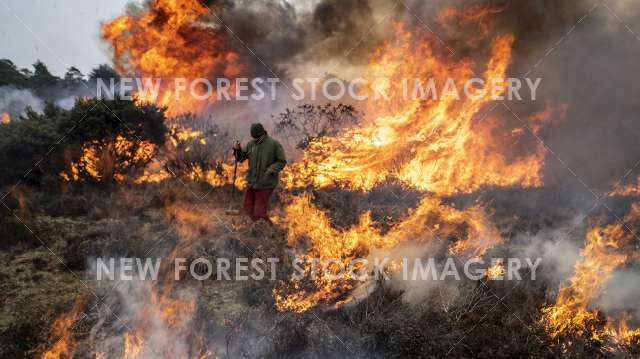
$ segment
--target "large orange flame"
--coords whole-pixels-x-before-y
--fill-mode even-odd
[[[389,177],[398,179],[415,188],[444,195],[473,191],[483,186],[514,186],[533,187],[542,185],[541,172],[545,150],[539,145],[533,153],[516,158],[510,158],[505,152],[503,141],[498,139],[500,124],[490,117],[481,121],[477,119],[481,109],[491,101],[491,91],[486,91],[486,95],[459,99],[452,95],[442,96],[436,101],[426,101],[406,95],[403,80],[420,79],[425,87],[430,78],[443,85],[452,78],[459,90],[474,75],[472,62],[440,57],[434,49],[432,41],[414,39],[410,33],[399,27],[396,41],[385,45],[376,52],[366,76],[372,85],[365,90],[370,100],[366,107],[366,118],[362,127],[354,129],[337,138],[325,138],[312,142],[300,162],[292,165],[286,174],[285,182],[288,187],[310,185],[324,187],[339,184],[350,188],[368,190]],[[483,77],[486,82],[504,83],[506,69],[511,59],[511,49],[514,39],[510,34],[495,38]],[[508,133],[501,136],[513,137],[509,141],[517,141],[521,133]],[[389,100],[379,100],[384,94]]]
[[[508,155],[505,143],[518,141],[525,131],[508,131],[494,118],[478,119],[479,112],[492,100],[491,91],[485,91],[483,96],[461,97],[451,95],[434,100],[407,97],[403,81],[407,79],[421,79],[425,85],[432,78],[437,83],[445,83],[451,78],[459,89],[474,76],[471,60],[456,61],[442,56],[434,48],[434,40],[417,39],[398,25],[396,41],[387,43],[377,50],[367,72],[370,85],[364,92],[368,99],[364,124],[337,137],[325,137],[310,143],[301,160],[288,168],[284,176],[285,185],[290,188],[310,186],[321,187],[337,186],[366,191],[391,178],[418,190],[431,192],[433,196],[425,197],[410,215],[383,235],[376,230],[368,213],[363,214],[356,225],[346,230],[335,230],[325,214],[311,203],[307,195],[292,199],[279,222],[287,226],[290,244],[297,248],[311,248],[302,254],[305,272],[312,271],[311,258],[318,258],[322,261],[340,260],[345,266],[358,257],[367,256],[374,249],[392,247],[403,241],[455,237],[448,250],[454,255],[481,256],[489,249],[503,240],[480,206],[459,210],[441,203],[440,196],[472,192],[484,186],[507,186],[536,187],[542,184],[541,172],[545,153],[541,144],[531,153],[518,156]],[[321,276],[311,284],[294,279],[273,292],[279,310],[305,311],[319,304],[335,301],[355,287],[350,272],[337,280]],[[487,64],[482,76],[486,83],[504,84],[514,38],[510,35],[502,35],[493,40]],[[536,132],[554,111],[548,109],[532,117],[532,129]],[[299,245],[300,237],[308,241],[308,245]],[[509,141],[496,139],[498,133]],[[468,230],[459,230],[463,224]]]
[[[200,101],[186,93],[176,94],[174,78],[184,78],[189,82],[201,78],[210,79],[217,76],[232,78],[244,72],[244,66],[240,64],[238,53],[229,48],[227,32],[223,29],[212,26],[211,11],[219,11],[218,7],[208,8],[197,0],[154,0],[149,2],[145,10],[132,14],[121,16],[103,25],[101,34],[112,46],[114,63],[118,72],[143,77],[159,78],[163,80],[163,86],[154,102],[168,107],[168,114],[172,115],[185,112],[198,112],[215,101],[215,95],[204,101]],[[149,91],[138,94],[140,100],[149,102],[155,94]]]

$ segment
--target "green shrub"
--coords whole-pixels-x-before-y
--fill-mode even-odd
[[[119,99],[110,100],[78,99],[72,109],[66,111],[48,103],[42,115],[29,109],[21,118],[6,125],[0,126],[0,185],[10,186],[21,180],[31,184],[40,185],[45,177],[55,177],[62,176],[68,180],[98,183],[110,183],[123,180],[145,167],[155,154],[157,148],[164,144],[166,129],[164,125],[165,116],[164,109],[151,105],[138,105],[133,102]]]

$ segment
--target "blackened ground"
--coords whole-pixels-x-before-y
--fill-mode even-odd
[[[227,282],[187,280],[178,285],[198,289],[198,306],[192,328],[206,344],[229,357],[254,358],[365,358],[450,357],[454,358],[573,357],[603,357],[607,355],[601,344],[587,340],[589,334],[558,340],[549,339],[539,322],[541,308],[553,302],[557,284],[546,280],[442,282],[433,287],[419,302],[407,301],[403,292],[387,282],[379,282],[372,294],[356,304],[335,309],[324,306],[300,314],[276,311],[272,295],[276,281]],[[99,256],[143,257],[149,248],[158,246],[153,255],[166,256],[178,243],[181,230],[189,230],[198,241],[186,254],[190,257],[279,257],[284,264],[291,259],[292,249],[287,246],[283,229],[262,224],[253,225],[242,217],[222,217],[233,232],[220,226],[214,214],[224,216],[224,209],[234,205],[228,188],[216,188],[203,200],[196,199],[191,192],[204,193],[212,189],[199,184],[166,183],[104,190],[88,187],[69,190],[62,194],[22,191],[22,197],[7,201],[12,209],[56,255],[52,253],[5,208],[1,218],[0,287],[2,306],[0,313],[0,358],[36,358],[56,340],[48,330],[57,316],[70,310],[76,297],[88,291],[70,271],[84,280],[116,312],[121,306],[119,298],[91,279],[88,258]],[[477,197],[494,199],[488,204],[498,225],[502,217],[511,221],[511,231],[501,228],[506,233],[535,233],[569,220],[589,199],[582,199],[569,189],[506,190],[502,189],[448,199],[460,207],[474,203]],[[378,188],[369,194],[353,194],[338,190],[315,191],[314,197],[317,204],[327,211],[337,227],[348,227],[358,217],[354,214],[371,208],[382,229],[385,221],[397,221],[416,205],[421,195],[410,191],[401,197],[399,187]],[[116,320],[98,312],[89,312],[72,328],[78,343],[76,357],[86,357],[91,349],[90,332],[99,321],[104,335],[122,335]],[[184,210],[208,220],[198,225],[182,227],[169,208]],[[286,280],[293,269],[281,264],[278,268],[277,279]],[[516,250],[507,246],[511,238],[507,238],[506,244],[491,250],[497,254]],[[610,208],[625,210],[626,202],[610,200]],[[621,356],[632,356],[639,348],[624,348]],[[96,301],[88,300],[87,311]]]

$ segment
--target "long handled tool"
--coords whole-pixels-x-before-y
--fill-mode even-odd
[[[235,202],[237,196],[236,195],[237,192],[235,183],[236,183],[237,172],[238,162],[237,157],[236,159],[234,155],[234,169],[232,183],[232,188],[231,203]],[[232,209],[230,204],[230,206],[225,212],[226,214],[231,215],[239,215],[241,210],[237,209]]]

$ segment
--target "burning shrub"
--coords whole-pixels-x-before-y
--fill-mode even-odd
[[[59,127],[61,133],[69,133],[68,137],[71,145],[66,149],[65,156],[69,161],[66,169],[60,173],[65,180],[84,181],[99,183],[121,182],[140,171],[152,160],[158,147],[164,144],[166,129],[164,125],[164,109],[148,104],[137,104],[131,101],[120,100],[102,101],[94,99],[80,99],[70,111],[64,112],[60,119]]]
[[[190,181],[196,181],[201,185],[218,187],[230,183],[236,168],[225,161],[231,153],[232,139],[229,133],[213,121],[200,118],[192,114],[184,114],[168,120],[167,142],[160,155],[145,169],[144,174],[136,179],[135,183],[156,183],[174,177]],[[241,189],[247,184],[241,174],[247,166],[239,165],[236,185]]]
[[[275,129],[276,133],[280,135],[288,141],[293,138],[298,141],[294,147],[300,149],[305,149],[312,140],[327,136],[336,136],[340,130],[346,127],[359,124],[362,115],[353,106],[341,104],[336,105],[327,103],[323,106],[318,105],[316,106],[308,104],[300,105],[294,109],[288,109],[275,118],[276,125]]]
[[[45,176],[60,176],[67,180],[101,183],[121,182],[128,176],[145,167],[154,156],[157,146],[163,145],[165,136],[164,110],[153,105],[139,105],[133,102],[118,99],[104,102],[94,99],[78,99],[73,108],[67,111],[48,104],[42,115],[30,110],[20,119],[0,128],[0,166],[4,169],[0,184],[11,185],[21,179],[32,184],[40,184]],[[61,151],[56,147],[65,145],[65,151]]]
[[[178,176],[198,180],[206,180],[212,170],[219,176],[223,175],[222,163],[232,147],[232,140],[228,132],[224,131],[217,124],[200,120],[194,114],[186,114],[175,118],[169,125],[168,139],[171,150],[166,151],[165,169]]]

